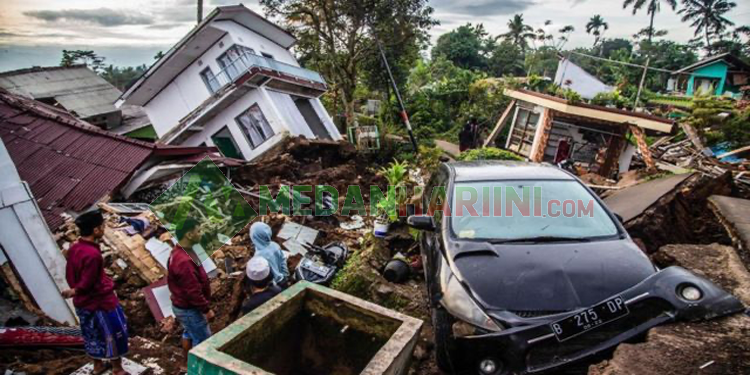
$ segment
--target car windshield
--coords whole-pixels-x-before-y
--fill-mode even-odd
[[[514,180],[503,181],[457,182],[454,187],[451,209],[451,227],[455,236],[462,239],[481,239],[495,242],[550,241],[581,240],[617,235],[618,231],[616,225],[598,202],[579,182],[570,180]]]

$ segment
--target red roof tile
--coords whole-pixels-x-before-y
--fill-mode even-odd
[[[63,223],[61,212],[80,212],[90,207],[107,195],[113,195],[154,152],[174,149],[175,153],[193,155],[206,152],[210,148],[185,148],[160,145],[136,140],[104,131],[77,119],[68,113],[42,103],[0,91],[0,135],[22,179],[28,183],[48,225],[53,231]]]

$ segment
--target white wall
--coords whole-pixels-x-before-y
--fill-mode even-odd
[[[76,320],[70,300],[64,300],[59,292],[69,288],[65,279],[65,269],[66,261],[53,238],[38,208],[28,185],[22,182],[8,154],[4,144],[0,141],[0,173],[3,177],[0,181],[0,241],[2,256],[10,262],[33,299],[42,311],[56,321],[76,324]]]
[[[253,49],[259,56],[263,52],[267,53],[273,56],[275,60],[289,64],[299,66],[298,62],[291,52],[272,41],[254,32],[235,22],[228,20],[215,21],[211,26],[227,31],[232,37],[236,44],[240,44]]]
[[[214,44],[199,58],[184,70],[167,86],[148,103],[143,107],[151,120],[158,137],[162,136],[179,123],[179,121],[209,98],[211,94],[201,77],[199,73],[208,67],[217,77],[221,69],[216,59],[233,45],[237,44],[254,49],[259,55],[262,51],[271,54],[276,60],[297,66],[299,65],[291,52],[266,38],[232,21],[216,21],[209,26],[224,30],[228,33]]]

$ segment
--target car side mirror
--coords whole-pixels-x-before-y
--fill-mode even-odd
[[[620,223],[624,224],[624,223],[623,219],[624,220],[622,216],[616,213],[614,213],[614,215]]]
[[[436,229],[433,217],[425,215],[412,215],[407,218],[407,224],[411,227],[415,229],[427,231],[433,231]]]

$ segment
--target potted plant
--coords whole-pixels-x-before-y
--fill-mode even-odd
[[[380,200],[377,204],[378,213],[374,222],[373,233],[376,237],[385,237],[389,231],[390,224],[397,222],[399,220],[398,209],[396,202],[395,194],[390,194]]]

